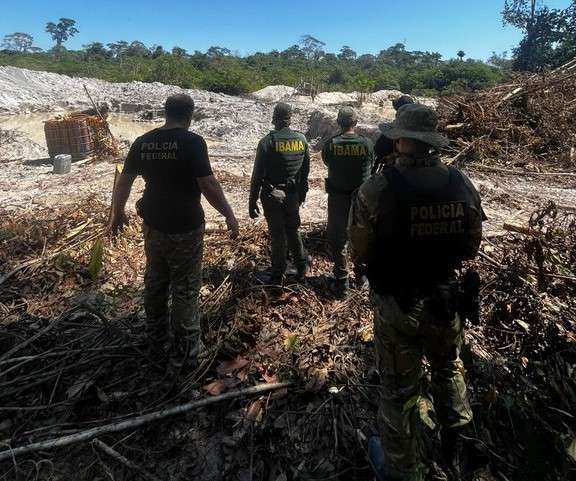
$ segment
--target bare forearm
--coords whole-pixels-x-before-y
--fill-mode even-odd
[[[223,216],[226,218],[234,217],[233,211],[226,198],[221,186],[218,181],[214,179],[206,184],[201,186],[202,193],[209,203],[213,207]]]
[[[126,204],[131,192],[132,185],[135,177],[129,175],[121,174],[116,184],[113,195],[113,216],[118,217],[124,213]]]

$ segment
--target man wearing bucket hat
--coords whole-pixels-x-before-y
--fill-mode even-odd
[[[383,133],[380,136],[376,141],[374,148],[375,156],[375,164],[374,162],[372,173],[376,172],[385,165],[387,161],[394,152],[394,142]],[[403,95],[394,99],[392,103],[393,107],[396,112],[405,105],[414,104],[415,102],[414,98],[408,95]],[[382,132],[391,128],[392,124],[390,123],[382,123],[379,127]]]
[[[292,107],[288,104],[280,102],[274,109],[272,122],[275,128],[259,142],[252,174],[249,202],[249,214],[252,219],[259,217],[258,199],[260,198],[268,226],[271,245],[271,272],[258,275],[258,279],[265,284],[281,285],[287,270],[287,255],[289,250],[296,268],[298,281],[304,281],[308,265],[308,261],[299,232],[300,222],[299,207],[304,203],[308,189],[308,179],[310,159],[308,144],[304,134],[290,129]]]
[[[426,452],[433,433],[440,427],[443,469],[458,480],[458,449],[461,429],[473,419],[467,396],[464,370],[460,357],[464,318],[457,312],[460,288],[455,275],[463,261],[476,257],[481,240],[483,215],[479,194],[463,172],[442,163],[437,151],[448,145],[448,140],[437,132],[437,115],[431,108],[411,103],[400,108],[393,126],[383,133],[395,143],[395,164],[385,168],[362,185],[351,208],[349,230],[352,260],[366,263],[375,308],[374,333],[377,362],[382,384],[382,396],[378,418],[379,437],[372,438],[369,445],[370,457],[380,481],[402,480],[419,481],[424,479],[427,468]],[[430,390],[423,388],[422,355],[427,357],[432,374]]]
[[[373,161],[373,144],[369,139],[354,132],[358,119],[356,111],[350,107],[342,107],[338,113],[337,122],[341,129],[340,133],[325,142],[322,152],[322,158],[328,169],[328,176],[326,180],[326,191],[328,195],[328,212],[327,237],[331,248],[334,265],[333,272],[335,280],[334,291],[336,297],[341,299],[345,298],[349,287],[347,257],[347,227],[352,195],[364,181],[369,178]],[[357,275],[361,269],[355,269]]]

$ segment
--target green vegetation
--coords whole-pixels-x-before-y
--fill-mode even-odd
[[[504,22],[521,30],[524,36],[519,45],[514,50],[513,66],[516,70],[536,72],[558,67],[576,57],[576,0],[572,0],[570,6],[565,9],[553,9],[546,6],[537,0],[506,0],[503,12]]]
[[[84,77],[94,77],[116,82],[137,80],[148,82],[156,81],[188,88],[197,88],[237,95],[245,94],[271,84],[297,85],[303,82],[322,90],[359,91],[366,92],[384,89],[397,89],[407,93],[432,96],[478,90],[492,86],[505,78],[510,70],[539,71],[556,67],[576,56],[576,0],[566,9],[550,9],[537,0],[504,0],[503,22],[523,30],[524,37],[509,59],[506,53],[492,55],[487,62],[470,59],[463,50],[455,51],[455,59],[443,60],[439,53],[407,50],[404,44],[399,43],[382,50],[377,55],[367,54],[359,55],[345,44],[338,53],[325,52],[325,43],[310,35],[304,35],[298,43],[282,51],[260,52],[244,57],[233,54],[229,49],[218,46],[211,47],[205,52],[195,51],[191,53],[176,45],[169,51],[159,44],[149,47],[138,41],[119,41],[105,45],[99,42],[90,43],[78,51],[65,50],[64,43],[79,32],[74,19],[60,18],[58,23],[49,22],[46,27],[54,42],[54,48],[46,53],[33,46],[33,36],[20,32],[5,35],[0,52],[0,64]]]
[[[404,44],[397,44],[374,55],[367,54],[358,56],[350,47],[344,45],[338,54],[323,52],[323,42],[306,35],[299,45],[294,45],[283,51],[274,51],[240,57],[221,47],[211,47],[205,52],[197,51],[191,54],[178,46],[167,52],[162,46],[147,47],[139,41],[129,42],[121,41],[105,45],[97,42],[86,45],[79,51],[66,51],[61,44],[49,52],[42,53],[10,49],[0,51],[0,65],[9,65],[76,76],[100,78],[111,81],[155,81],[237,95],[244,94],[272,84],[296,85],[303,81],[310,82],[323,90],[366,91],[385,89],[396,89],[420,95],[433,95],[484,88],[493,85],[502,79],[502,69],[477,60],[441,60],[441,54],[406,50]]]

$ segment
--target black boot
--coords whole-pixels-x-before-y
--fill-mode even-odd
[[[265,286],[281,286],[283,283],[283,276],[273,274],[270,272],[263,271],[265,272],[259,272],[255,274],[255,277],[258,282]]]

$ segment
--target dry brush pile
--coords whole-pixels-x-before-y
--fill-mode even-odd
[[[503,167],[524,167],[530,170],[539,171],[547,169],[572,168],[576,165],[576,59],[560,68],[547,74],[527,75],[516,75],[507,83],[498,85],[492,89],[467,95],[447,98],[440,101],[439,108],[442,130],[452,141],[455,151],[454,159],[461,162],[474,162]]]
[[[330,268],[322,225],[306,225],[305,238],[313,260],[311,276],[305,286],[289,285],[280,292],[263,288],[254,281],[253,271],[266,264],[266,234],[261,224],[245,228],[239,240],[232,242],[221,228],[208,225],[202,302],[205,343],[210,355],[197,369],[191,370],[178,390],[168,390],[162,373],[145,351],[141,305],[142,241],[138,222],[132,222],[123,236],[113,241],[104,235],[109,209],[96,199],[89,198],[75,206],[32,211],[1,213],[0,267],[0,457],[6,449],[59,438],[158,412],[192,401],[234,396],[163,421],[97,435],[97,440],[54,449],[44,449],[2,461],[4,479],[70,479],[269,480],[372,479],[365,458],[364,432],[373,425],[378,391],[370,371],[373,365],[372,322],[366,291],[356,291],[346,303],[331,299],[327,276]],[[568,473],[570,456],[575,456],[576,358],[574,349],[576,246],[573,217],[561,215],[552,206],[534,215],[525,233],[489,239],[479,264],[484,278],[484,322],[470,331],[471,355],[467,357],[476,420],[468,442],[476,468],[488,463],[496,479],[562,479],[554,476]],[[539,478],[527,478],[527,461],[538,459],[535,452],[546,458],[545,471]],[[275,386],[284,380],[293,383],[255,397],[234,394],[249,387]]]
[[[551,203],[534,212],[528,225],[514,232],[487,240],[478,265],[483,277],[483,322],[469,331],[472,355],[470,373],[474,389],[474,407],[476,414],[474,429],[477,447],[492,463],[493,469],[505,475],[501,479],[555,480],[572,479],[576,472],[576,347],[574,333],[576,326],[576,215],[560,211]]]
[[[277,480],[294,471],[318,479],[357,469],[360,474],[368,472],[357,437],[361,415],[370,417],[368,396],[358,396],[360,385],[373,361],[370,348],[371,321],[365,292],[357,292],[346,304],[332,300],[321,272],[329,271],[324,242],[316,226],[310,226],[308,242],[315,254],[312,278],[307,286],[289,286],[281,293],[272,293],[256,285],[252,271],[265,264],[266,238],[262,224],[248,229],[233,243],[224,231],[209,227],[206,242],[205,280],[201,295],[209,358],[188,376],[178,391],[167,392],[164,376],[147,356],[143,335],[140,276],[143,264],[141,231],[135,222],[114,242],[104,236],[108,208],[93,197],[73,207],[32,212],[2,213],[0,294],[0,434],[6,446],[20,446],[85,431],[96,426],[164,409],[195,398],[201,399],[256,385],[270,385],[289,379],[297,384],[251,402],[243,399],[194,414],[185,422],[172,420],[129,434],[130,456],[150,472],[173,473],[166,479],[184,479],[194,473],[200,479],[219,479],[216,474],[228,473],[226,479],[246,479],[250,472],[259,478],[275,469]],[[41,479],[65,479],[79,459],[86,460],[85,478],[97,477],[111,469],[104,458],[95,462],[93,450],[80,446],[52,453],[45,451],[4,463],[11,474],[26,477],[33,466],[40,466]],[[206,469],[207,443],[221,453],[218,463],[226,461],[226,466]],[[106,436],[100,439],[113,445],[123,437]],[[161,451],[156,445],[157,435],[167,440]],[[44,465],[41,459],[53,459]]]

